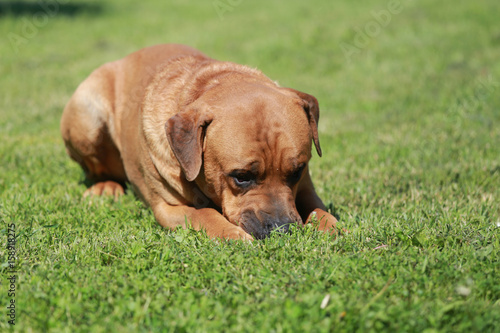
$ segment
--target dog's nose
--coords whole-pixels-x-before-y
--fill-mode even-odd
[[[246,232],[250,234],[256,239],[263,239],[269,236],[271,232],[276,231],[282,233],[288,233],[292,223],[296,223],[297,221],[291,217],[287,215],[282,214],[274,215],[264,212],[259,212],[258,215],[252,211],[247,211],[242,214],[242,227]]]

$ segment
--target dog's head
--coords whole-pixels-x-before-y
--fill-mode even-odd
[[[166,131],[170,145],[188,181],[194,181],[201,190],[220,208],[223,215],[232,223],[239,225],[247,232],[257,239],[265,238],[273,229],[287,231],[291,223],[303,223],[295,205],[295,198],[301,181],[308,172],[307,166],[311,156],[312,141],[321,157],[317,126],[319,115],[318,101],[313,96],[290,89],[274,87],[268,84],[252,83],[240,83],[236,85],[219,86],[206,92],[183,111],[172,117],[166,124]]]

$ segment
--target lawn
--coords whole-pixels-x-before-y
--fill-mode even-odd
[[[497,0],[305,1],[272,2],[261,0],[165,1],[49,1],[41,4],[35,1],[0,1],[0,224],[1,332],[268,332],[500,332],[500,24]],[[66,155],[59,131],[59,121],[64,106],[79,83],[96,67],[146,46],[168,42],[188,44],[215,58],[254,66],[282,84],[316,95],[321,105],[320,134],[323,157],[314,156],[309,167],[318,192],[348,234],[335,238],[304,228],[253,243],[216,241],[190,230],[167,231],[158,226],[150,210],[129,192],[117,202],[107,198],[90,201],[80,197],[85,189],[83,171]]]

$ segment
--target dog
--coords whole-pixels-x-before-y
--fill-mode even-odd
[[[319,107],[317,99],[311,95],[292,89],[281,87],[258,70],[234,63],[217,61],[190,47],[176,44],[163,44],[142,49],[119,60],[102,65],[80,84],[64,109],[61,121],[61,131],[67,154],[81,166],[92,184],[83,195],[113,195],[117,197],[124,193],[124,183],[130,183],[137,196],[150,206],[158,223],[164,227],[172,229],[190,226],[197,230],[204,229],[209,237],[216,238],[252,240],[266,238],[274,229],[286,233],[292,223],[302,225],[317,219],[316,228],[334,234],[337,220],[329,213],[315,191],[308,168],[313,143],[319,156],[322,155],[318,134]]]

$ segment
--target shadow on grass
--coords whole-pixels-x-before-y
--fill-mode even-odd
[[[55,0],[50,1],[4,1],[0,2],[0,17],[7,16],[19,16],[43,14],[51,16],[59,15],[74,16],[81,14],[99,14],[102,10],[102,5],[94,3],[75,2],[62,4]]]
[[[329,203],[325,205],[328,213],[329,211],[333,216],[339,220],[340,216],[338,207],[334,206],[334,204],[333,203]]]

